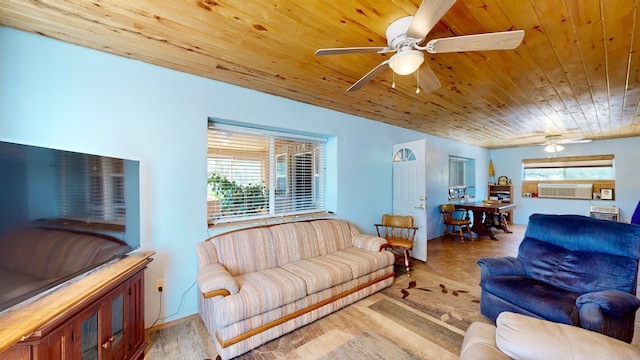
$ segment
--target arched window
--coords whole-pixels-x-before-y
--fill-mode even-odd
[[[393,162],[395,162],[416,161],[416,156],[414,152],[411,149],[407,148],[402,148],[395,153],[393,158]]]

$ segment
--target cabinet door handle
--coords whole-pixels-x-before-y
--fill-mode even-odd
[[[108,349],[115,340],[115,336],[110,336],[112,337],[109,337],[108,341],[103,344],[102,346],[104,349]]]

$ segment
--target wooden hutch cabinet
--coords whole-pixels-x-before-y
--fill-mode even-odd
[[[151,258],[147,256],[145,261],[139,262],[123,274],[107,271],[106,276],[117,276],[105,285],[72,301],[77,301],[67,309],[41,325],[10,348],[0,354],[0,360],[30,359],[35,360],[51,359],[62,360],[100,360],[123,359],[142,359],[147,345],[144,338],[144,269]],[[24,309],[29,311],[38,309]]]
[[[488,184],[488,200],[497,200],[502,203],[509,204],[513,202],[513,185],[500,185]],[[513,222],[513,209],[505,212],[506,216],[506,220],[509,222]]]

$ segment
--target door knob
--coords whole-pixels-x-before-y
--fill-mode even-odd
[[[424,204],[421,204],[421,205],[414,207],[417,209],[425,210],[426,208]]]

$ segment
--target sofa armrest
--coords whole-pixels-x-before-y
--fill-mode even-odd
[[[204,297],[207,298],[221,295],[226,296],[231,294],[235,294],[239,292],[239,286],[231,274],[226,270],[222,264],[217,263],[213,263],[207,265],[198,272],[197,279],[198,286]]]
[[[353,236],[352,240],[353,246],[361,249],[376,252],[382,250],[384,245],[387,245],[387,241],[383,238],[371,235],[363,234],[358,234]]]
[[[581,310],[584,305],[591,304],[595,304],[605,313],[612,316],[621,317],[626,315],[631,312],[635,312],[640,306],[640,299],[633,295],[632,294],[617,290],[606,290],[602,291],[589,293],[584,294],[577,298],[576,303],[577,307]]]
[[[477,263],[481,268],[481,279],[490,276],[525,276],[525,271],[523,265],[517,258],[508,256],[509,257],[491,258],[480,258]]]

